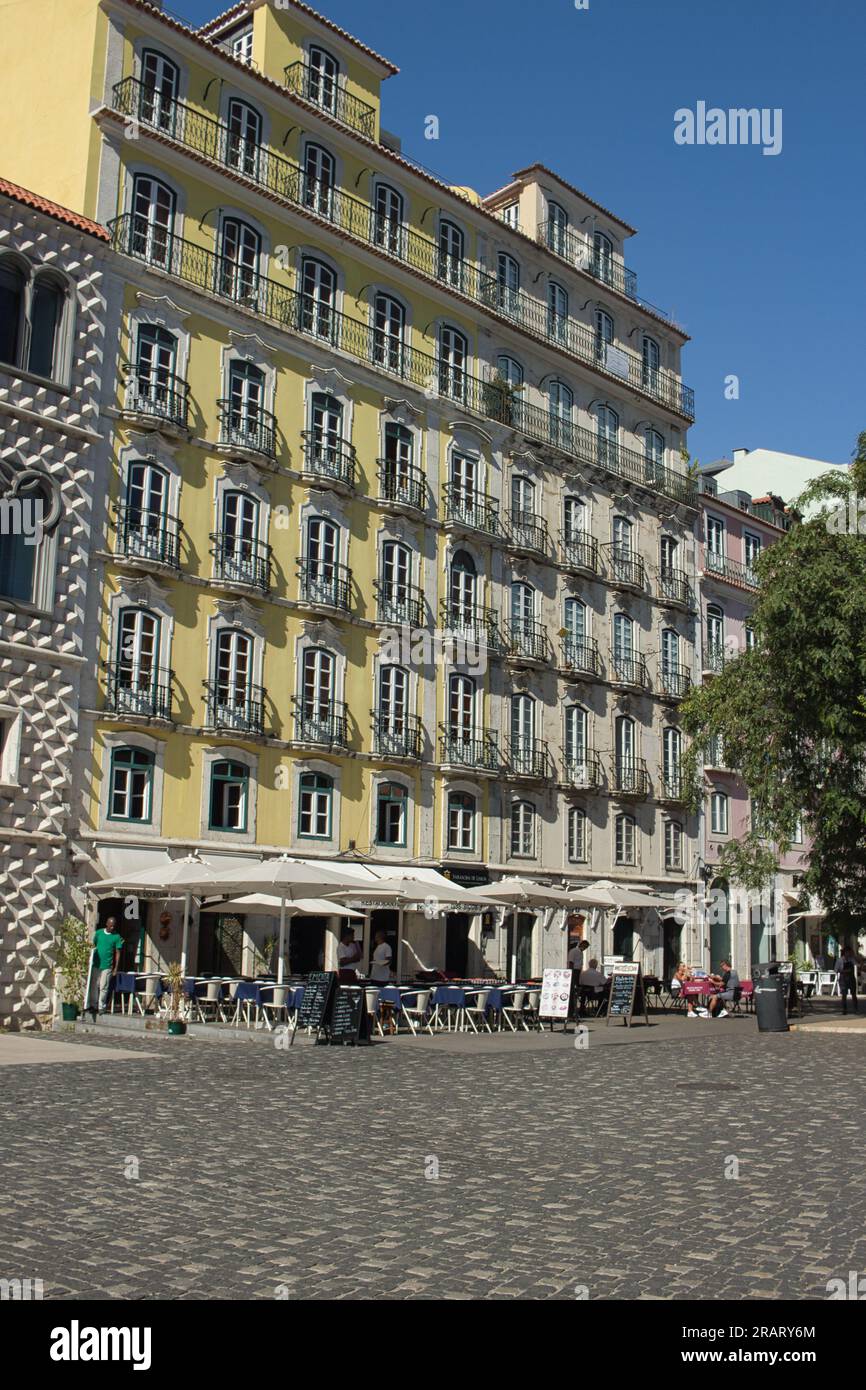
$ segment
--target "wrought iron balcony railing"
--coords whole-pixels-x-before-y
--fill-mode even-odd
[[[704,572],[736,586],[748,588],[754,590],[759,589],[760,581],[754,568],[728,558],[704,547]]]
[[[688,694],[691,686],[691,678],[687,667],[681,663],[661,660],[659,667],[661,689],[671,698],[682,699]]]
[[[264,707],[266,692],[262,686],[251,684],[245,685],[228,680],[205,681],[207,717],[207,727],[254,737],[263,736],[265,731]]]
[[[425,603],[423,592],[420,587],[391,580],[380,579],[373,582],[377,597],[377,621],[381,623],[396,624],[407,624],[417,629],[426,626]]]
[[[178,569],[180,564],[180,536],[182,525],[178,518],[166,512],[145,508],[137,504],[123,503],[117,509],[116,554],[122,557]]]
[[[687,801],[687,791],[685,781],[681,773],[677,768],[667,772],[663,772],[659,784],[659,800],[681,803]]]
[[[542,624],[531,620],[521,619],[513,620],[507,625],[508,656],[515,659],[542,663],[551,660],[552,650],[546,630]]]
[[[614,652],[611,657],[611,679],[617,683],[633,686],[642,689],[648,688],[648,674],[645,661],[642,656],[631,654],[625,655]]]
[[[571,673],[598,677],[601,673],[601,664],[596,640],[589,638],[576,638],[567,636],[561,640],[561,667]]]
[[[646,583],[646,572],[643,560],[629,547],[614,541],[604,547],[608,555],[609,577],[612,582],[643,589]]]
[[[567,569],[598,573],[598,542],[591,534],[581,531],[560,531],[559,554],[560,564]]]
[[[420,760],[423,752],[424,738],[420,718],[416,715],[401,714],[373,710],[371,714],[374,752],[380,756]]]
[[[725,648],[720,644],[713,643],[703,646],[702,669],[704,674],[721,672],[725,664],[726,658]]]
[[[155,370],[147,372],[134,368],[127,384],[125,399],[125,412],[160,425],[169,425],[181,430],[188,430],[189,408],[189,387],[186,380],[174,373]]]
[[[250,142],[219,121],[180,101],[168,103],[136,79],[126,78],[113,88],[112,109],[122,115],[135,117],[140,124],[249,180],[260,188],[430,276],[495,313],[515,321],[528,332],[617,378],[689,419],[694,419],[694,393],[669,369],[647,369],[640,354],[614,344],[600,361],[595,345],[595,335],[588,326],[571,319],[550,315],[546,305],[522,291],[507,291],[504,303],[499,279],[475,264],[443,252],[435,240],[395,225],[362,200],[308,174],[300,166],[264,146]],[[248,286],[246,292],[254,296],[259,312],[263,312],[256,288]],[[172,241],[171,235],[161,234],[163,244]]]
[[[422,470],[414,466],[380,458],[377,462],[379,485],[379,496],[381,501],[400,504],[420,510],[426,510],[428,492],[426,475]]]
[[[704,754],[704,766],[708,769],[722,770],[726,768],[723,740],[720,734],[710,737],[705,747]]]
[[[602,787],[604,779],[602,763],[598,754],[587,750],[580,754],[563,758],[560,781],[561,785],[578,790],[594,790]]]
[[[472,768],[476,770],[496,773],[500,771],[502,765],[497,736],[490,731],[479,736],[475,733],[441,726],[442,733],[439,749],[439,760],[441,764]]]
[[[648,797],[650,788],[649,774],[644,760],[613,757],[610,764],[609,785],[612,791],[623,796]]]
[[[441,605],[441,617],[443,630],[455,638],[477,648],[486,647],[489,652],[502,656],[508,649],[508,640],[501,628],[497,617],[493,609],[479,605],[461,604],[445,599]]]
[[[690,608],[693,602],[691,588],[686,572],[670,567],[662,566],[659,571],[659,588],[662,598],[671,603],[676,603]]]
[[[555,774],[554,764],[550,754],[548,744],[545,740],[525,738],[512,738],[507,741],[506,762],[506,769],[509,774],[517,777],[547,780],[551,780]]]
[[[376,138],[376,111],[374,107],[350,93],[333,78],[327,77],[311,65],[308,58],[285,67],[285,84],[289,91],[315,106],[342,124],[364,135],[372,140]]]
[[[657,317],[677,326],[675,317],[668,310],[658,307],[637,294],[637,274],[621,263],[597,252],[583,239],[567,228],[563,229],[556,223],[544,221],[538,226],[538,240],[555,254],[586,274],[624,295]]]
[[[310,699],[293,697],[294,717],[294,740],[310,745],[332,747],[348,747],[348,731],[347,708],[345,702]]]
[[[119,661],[108,664],[106,671],[106,711],[124,716],[172,720],[172,689],[174,674],[171,669],[139,662]]]
[[[351,611],[352,601],[352,572],[347,566],[329,561],[298,557],[299,597],[306,604],[327,606],[345,612]]]
[[[350,488],[355,487],[356,475],[356,452],[354,446],[346,441],[335,443],[328,442],[318,437],[309,431],[303,431],[302,435],[303,443],[303,471],[318,478],[334,481]]]
[[[647,483],[644,453],[618,446],[614,448],[594,432],[564,420],[544,408],[525,402],[493,381],[485,381],[460,368],[441,362],[438,356],[408,346],[399,359],[399,371],[391,371],[389,364],[377,361],[373,349],[373,332],[369,325],[315,303],[289,287],[246,268],[239,278],[237,265],[213,251],[167,232],[155,238],[145,219],[127,213],[111,222],[113,249],[191,287],[255,311],[258,316],[287,331],[316,340],[326,339],[330,345],[353,359],[372,366],[418,389],[456,402],[481,417],[506,425],[533,443],[545,443],[580,461],[604,468],[613,475],[651,488],[694,508],[697,502],[696,484],[685,475],[656,465],[652,483]],[[246,296],[238,293],[242,284],[248,288]]]
[[[521,510],[512,510],[507,515],[507,536],[509,548],[545,555],[549,548],[549,536],[546,522],[541,515]]]
[[[477,490],[468,489],[459,484],[446,483],[443,488],[444,515],[446,524],[458,524],[475,531],[497,537],[503,537],[498,502],[488,494]]]
[[[240,407],[229,399],[219,399],[218,406],[220,425],[219,441],[222,446],[261,456],[270,461],[276,460],[276,418],[272,412],[259,408]]]
[[[272,554],[270,545],[222,530],[210,534],[214,578],[227,584],[247,586],[267,593],[271,588]]]

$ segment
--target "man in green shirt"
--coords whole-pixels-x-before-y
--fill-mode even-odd
[[[98,928],[92,941],[95,953],[95,968],[97,975],[98,1004],[100,1014],[107,1013],[107,1002],[112,980],[118,969],[120,961],[120,954],[124,944],[123,937],[116,932],[117,923],[115,917],[109,917],[103,926]]]

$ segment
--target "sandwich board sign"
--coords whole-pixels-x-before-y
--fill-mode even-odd
[[[557,1020],[566,1021],[568,1017],[572,985],[573,973],[571,969],[557,969],[552,968],[543,970],[542,986],[539,1009],[539,1017],[553,1021]]]
[[[621,1018],[627,1027],[631,1025],[636,1005],[643,1014],[644,1022],[648,1023],[639,963],[621,961],[613,965],[610,977],[610,987],[608,1001],[606,1026],[610,1024],[612,1018]]]

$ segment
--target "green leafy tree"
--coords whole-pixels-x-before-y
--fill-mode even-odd
[[[866,498],[866,431],[859,438],[850,470],[822,476],[798,500],[797,509],[806,516],[762,555],[758,563],[760,590],[753,616],[757,646],[738,655],[706,684],[694,690],[682,707],[683,726],[692,739],[684,771],[694,777],[707,741],[721,735],[727,765],[741,775],[761,811],[759,827],[722,850],[720,871],[748,888],[763,888],[792,844],[795,826],[801,819],[812,841],[808,863],[804,862],[804,889],[816,894],[837,920],[850,920],[866,908],[866,506],[863,512],[863,534],[858,527],[857,498]]]

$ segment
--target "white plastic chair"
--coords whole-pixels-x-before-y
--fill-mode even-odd
[[[524,989],[519,989],[514,991],[509,1002],[503,1002],[502,1015],[512,1032],[517,1032],[517,1026],[513,1019],[526,1031],[530,1031],[523,1016],[525,999],[528,992]]]
[[[429,1003],[432,991],[428,989],[419,991],[414,1004],[410,1004],[404,1001],[401,1008],[401,1013],[413,1035],[417,1035],[416,1021],[419,1027],[424,1028],[433,1036],[434,1031],[431,1020],[428,1016]]]
[[[144,988],[135,990],[134,1003],[142,1015],[151,1012],[158,1012],[159,996],[158,991],[159,979],[148,977],[144,982]]]
[[[541,1027],[539,1015],[541,993],[537,990],[533,990],[529,992],[526,1002],[524,1012],[524,1021],[528,1018],[527,1030],[533,1028],[538,1029]]]
[[[278,1015],[282,1014],[286,1022],[288,1022],[288,1015],[287,1002],[289,994],[289,986],[274,986],[270,1000],[262,1002],[261,1009],[266,1028],[271,1031],[273,1026],[269,1019],[269,1013],[276,1019]]]
[[[835,971],[822,971],[818,973],[818,984],[816,990],[816,995],[821,995],[826,987],[828,989],[831,996],[839,994],[838,977]]]
[[[470,1024],[475,1028],[474,1018],[477,1018],[479,1022],[488,1032],[492,1032],[487,1015],[487,1005],[491,992],[491,988],[479,990],[474,1003],[467,1002],[465,1011]]]
[[[222,1006],[221,996],[222,992],[222,985],[220,981],[211,981],[206,984],[204,995],[197,997],[195,1001],[199,1017],[202,1022],[208,1022],[212,1014],[213,1021],[226,1021]]]
[[[371,1025],[378,1031],[379,1035],[384,1037],[384,1033],[379,1015],[379,1007],[380,988],[368,988],[364,990],[365,998],[365,1005],[367,1013],[371,1021]]]

